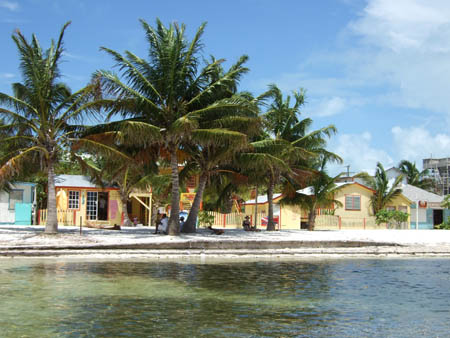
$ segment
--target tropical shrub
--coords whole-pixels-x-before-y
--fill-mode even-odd
[[[375,216],[376,218],[376,222],[378,225],[382,223],[392,224],[394,221],[399,229],[401,225],[401,223],[406,222],[408,221],[408,217],[409,215],[407,213],[396,210],[389,210],[383,209],[379,211],[378,211]]]
[[[435,224],[435,229],[439,229],[450,230],[450,216],[449,216],[446,221],[445,220],[442,224],[436,225]]]
[[[213,225],[214,221],[214,216],[207,213],[209,212],[205,211],[200,211],[198,215],[198,220],[200,225],[205,227],[205,228]]]

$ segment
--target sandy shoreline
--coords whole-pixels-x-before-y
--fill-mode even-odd
[[[362,230],[316,231],[312,232],[296,230],[287,230],[276,232],[246,232],[242,230],[226,230],[222,236],[212,235],[209,231],[201,229],[195,234],[183,234],[177,237],[153,234],[155,228],[141,227],[126,227],[119,231],[83,228],[81,236],[77,227],[61,227],[58,235],[43,235],[43,227],[31,226],[1,225],[0,230],[0,257],[56,257],[139,258],[152,258],[161,259],[173,257],[217,257],[235,259],[247,257],[362,257],[437,256],[450,256],[450,231],[440,230]]]

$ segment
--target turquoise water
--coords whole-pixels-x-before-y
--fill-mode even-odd
[[[236,262],[208,262],[204,264],[189,262],[118,261],[22,260],[0,260],[0,337],[277,337],[450,337],[450,259],[361,259],[339,260]]]

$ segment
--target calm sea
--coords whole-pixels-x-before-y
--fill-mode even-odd
[[[0,337],[272,337],[450,337],[450,259],[423,259],[363,259],[224,262],[217,261],[195,262],[115,261],[30,260],[0,259]]]

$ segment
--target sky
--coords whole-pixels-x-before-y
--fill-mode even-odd
[[[178,1],[144,0],[125,1],[117,0],[0,0],[0,92],[10,93],[11,83],[20,81],[18,53],[10,35],[17,29],[28,37],[35,33],[43,47],[48,48],[51,38],[56,38],[64,22],[72,21],[65,35],[65,57],[62,65],[63,79],[73,90],[82,88],[96,69],[112,69],[114,64],[109,56],[99,50],[102,45],[120,52],[128,50],[142,57],[146,56],[147,46],[139,18],[153,25],[158,17],[167,25],[172,22],[184,23],[191,38],[202,22],[207,22],[203,40],[203,57],[225,58],[228,66],[244,54],[249,56],[249,73],[242,79],[240,89],[260,94],[273,82],[287,95],[301,88],[306,89],[306,104],[302,107],[301,117],[314,119],[313,130],[334,124],[339,132],[328,141],[328,148],[343,158],[344,164],[331,166],[330,171],[335,173],[346,170],[345,165],[350,165],[350,172],[373,171],[378,161],[386,168],[394,166],[404,159],[415,162],[420,169],[424,158],[450,157],[450,0],[277,0]]]

